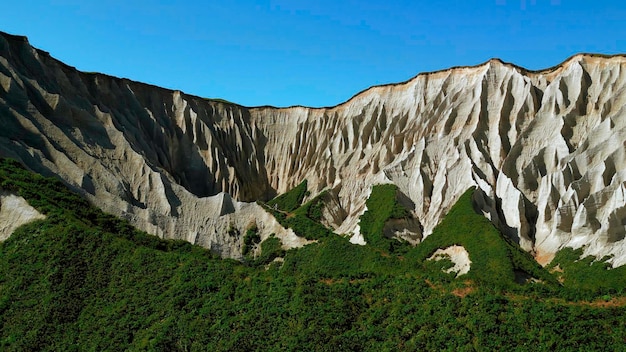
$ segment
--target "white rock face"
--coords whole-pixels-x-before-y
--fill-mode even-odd
[[[372,184],[393,182],[411,202],[417,222],[400,231],[416,242],[429,234],[465,190],[476,185],[475,204],[496,226],[545,264],[562,246],[585,247],[585,255],[613,255],[613,266],[626,264],[626,169],[626,58],[576,55],[555,68],[535,73],[494,59],[475,67],[463,67],[419,75],[404,83],[371,88],[333,108],[249,108],[190,96],[183,93],[98,74],[81,73],[30,47],[24,38],[0,35],[0,155],[18,159],[31,169],[49,175],[56,174],[108,212],[125,217],[144,230],[163,237],[185,239],[211,248],[224,256],[241,257],[241,235],[231,239],[222,231],[232,225],[242,233],[254,221],[264,237],[273,232],[291,245],[303,245],[251,201],[268,199],[307,179],[313,197],[323,190],[329,190],[334,205],[324,213],[324,220],[340,234],[355,234],[354,241],[359,242],[357,225]]]
[[[448,273],[455,272],[457,277],[468,273],[471,267],[471,263],[468,251],[462,246],[455,245],[442,249],[437,249],[433,254],[428,260],[435,260],[437,261],[445,258],[450,260],[455,265],[452,267],[447,269],[446,272]]]
[[[12,233],[19,227],[35,220],[45,219],[44,215],[40,213],[34,208],[28,204],[24,198],[9,192],[4,191],[0,191],[0,242],[4,241],[9,238]]]

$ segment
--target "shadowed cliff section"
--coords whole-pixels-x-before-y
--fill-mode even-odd
[[[141,228],[157,235],[184,239],[210,247],[215,246],[222,255],[237,256],[237,238],[223,240],[220,232],[231,223],[243,228],[257,216],[251,215],[262,210],[258,207],[246,216],[234,220],[224,216],[237,212],[241,206],[223,203],[232,195],[239,201],[269,199],[277,193],[269,187],[263,157],[264,141],[257,128],[251,124],[249,110],[236,105],[189,96],[180,92],[95,73],[83,73],[52,58],[45,52],[32,48],[24,37],[0,35],[0,111],[3,127],[0,131],[0,155],[20,160],[31,169],[49,176],[55,174],[107,211],[124,217]],[[265,230],[275,232],[286,232],[267,216]],[[221,209],[230,209],[225,215]]]
[[[83,73],[52,58],[46,53],[31,48],[23,37],[6,37],[0,45],[0,49],[7,62],[2,71],[4,85],[8,85],[9,89],[4,97],[16,111],[33,121],[38,114],[44,117],[69,139],[81,148],[95,146],[107,151],[114,148],[106,129],[115,128],[120,132],[130,148],[140,152],[150,166],[164,170],[178,183],[197,196],[210,196],[222,191],[229,191],[243,200],[253,200],[274,195],[264,181],[267,173],[259,163],[255,144],[252,140],[253,132],[250,127],[248,110],[235,105],[216,102],[153,86],[100,74]],[[18,126],[3,131],[8,138],[21,127],[6,115],[7,122]],[[76,137],[76,130],[86,137],[83,141]]]
[[[237,227],[242,234],[263,210],[249,202],[269,199],[308,179],[309,199],[327,190],[340,223],[333,224],[335,232],[360,236],[358,223],[373,184],[392,183],[411,201],[411,215],[417,219],[426,238],[464,191],[475,185],[480,191],[479,209],[497,227],[540,260],[547,260],[563,246],[585,247],[585,254],[614,256],[613,265],[626,263],[625,226],[619,221],[626,205],[623,143],[626,139],[626,58],[579,54],[552,68],[534,72],[494,59],[474,67],[458,67],[419,75],[406,82],[369,88],[339,106],[315,109],[297,106],[286,108],[261,107],[251,108],[197,97],[125,79],[78,71],[31,47],[25,38],[0,34],[0,112],[4,129],[0,129],[0,155],[19,159],[31,169],[48,175],[55,174],[103,209],[126,218],[147,232],[202,244],[228,256],[239,256],[237,240],[220,235],[222,228]],[[263,236],[282,230],[284,244],[289,234],[268,217],[259,227]]]

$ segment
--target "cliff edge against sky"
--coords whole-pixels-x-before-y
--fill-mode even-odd
[[[242,233],[255,223],[264,239],[274,232],[288,248],[308,242],[281,226],[254,201],[270,199],[307,179],[311,198],[328,189],[331,200],[323,211],[324,222],[340,234],[350,234],[353,242],[362,243],[358,222],[373,184],[397,184],[415,220],[397,228],[397,236],[416,243],[428,235],[466,189],[475,186],[474,206],[541,263],[547,263],[561,247],[585,247],[585,253],[598,256],[613,255],[613,266],[626,264],[626,179],[624,146],[626,142],[626,57],[578,55],[547,71],[531,72],[495,59],[474,67],[461,67],[419,75],[405,83],[369,88],[339,106],[315,109],[303,107],[245,107],[220,101],[213,101],[141,83],[94,73],[83,73],[30,46],[26,38],[0,34],[0,156],[15,158],[36,172],[58,176],[104,210],[127,219],[140,228],[162,237],[184,239],[229,257],[241,258],[242,238],[227,235],[233,227]]]

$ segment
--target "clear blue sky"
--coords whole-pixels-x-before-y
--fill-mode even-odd
[[[31,44],[49,52],[55,57],[83,71],[96,71],[166,87],[205,97],[219,97],[247,106],[265,105],[286,106],[292,105],[327,106],[339,104],[369,86],[404,81],[421,72],[437,70],[460,65],[475,65],[494,57],[534,70],[554,66],[577,52],[626,53],[626,6],[622,1],[526,0],[430,1],[285,1],[224,1],[52,0],[48,1],[6,0],[0,12],[0,30],[29,37]]]

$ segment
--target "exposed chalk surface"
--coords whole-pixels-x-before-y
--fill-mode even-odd
[[[0,242],[7,240],[17,228],[23,225],[36,220],[44,219],[45,216],[29,205],[25,199],[12,193],[4,191],[0,191]]]
[[[453,245],[444,249],[437,249],[433,254],[428,260],[435,260],[437,261],[445,258],[450,260],[454,264],[453,267],[447,269],[446,272],[448,273],[455,272],[457,277],[466,274],[470,271],[471,266],[471,262],[467,250],[462,246],[457,245]]]
[[[362,243],[357,226],[372,184],[393,182],[410,201],[415,222],[394,225],[393,231],[416,242],[429,234],[465,190],[477,185],[476,205],[500,230],[545,263],[563,246],[585,247],[585,255],[613,255],[613,266],[626,264],[626,152],[626,57],[575,56],[555,68],[535,73],[494,59],[480,65],[422,74],[404,83],[370,88],[335,108],[251,108],[208,100],[165,89],[100,74],[83,74],[20,41],[0,34],[0,105],[3,127],[0,131],[0,155],[16,158],[37,172],[57,174],[104,210],[127,219],[140,228],[162,237],[184,239],[212,249],[223,256],[241,257],[242,236],[229,236],[223,229],[236,228],[240,234],[255,223],[263,239],[275,232],[287,247],[306,244],[267,215],[253,201],[270,199],[307,179],[312,197],[327,189],[330,201],[322,220],[340,234],[353,234],[353,242]]]

